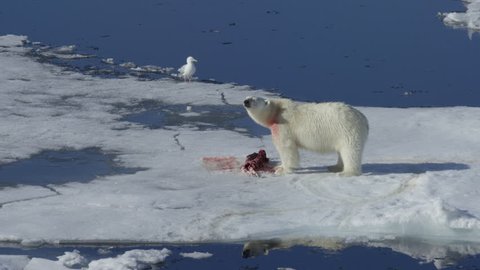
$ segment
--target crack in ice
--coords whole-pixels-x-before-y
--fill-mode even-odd
[[[185,148],[181,143],[178,137],[180,136],[180,133],[177,133],[173,135],[174,140],[177,146],[179,146],[181,151],[184,151],[185,149]]]

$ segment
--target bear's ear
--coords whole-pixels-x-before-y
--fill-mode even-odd
[[[269,99],[265,99],[264,103],[265,101],[265,105],[269,105],[270,104],[270,100]]]

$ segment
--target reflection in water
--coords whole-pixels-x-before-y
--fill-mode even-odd
[[[243,245],[242,257],[247,258],[257,257],[263,255],[268,255],[271,250],[282,249],[289,249],[296,246],[305,246],[309,247],[320,248],[324,250],[341,254],[348,248],[362,246],[376,248],[387,248],[393,251],[404,254],[423,263],[432,263],[438,269],[443,269],[451,267],[461,267],[460,262],[470,256],[474,256],[480,254],[480,243],[472,242],[451,242],[429,241],[418,239],[397,238],[396,239],[376,241],[372,240],[361,240],[357,241],[338,238],[321,238],[317,239],[302,239],[286,240],[276,239],[253,241],[248,242]],[[480,258],[477,258],[477,264],[480,263]],[[374,260],[379,258],[371,258]]]

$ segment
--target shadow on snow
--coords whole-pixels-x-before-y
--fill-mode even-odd
[[[446,162],[444,163],[373,163],[363,164],[362,168],[364,174],[376,175],[399,174],[420,174],[428,172],[441,171],[455,171],[466,170],[470,168],[467,164],[450,162]],[[325,166],[321,166],[317,167],[312,167],[302,168],[296,173],[306,174],[311,173],[324,172],[328,172],[327,167]]]

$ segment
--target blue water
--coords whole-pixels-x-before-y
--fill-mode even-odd
[[[464,30],[446,28],[437,16],[437,12],[465,10],[461,1],[443,0],[409,0],[395,1],[373,0],[309,1],[274,0],[141,0],[70,0],[2,0],[0,6],[0,34],[28,35],[29,39],[53,46],[76,44],[79,53],[96,55],[93,59],[69,61],[48,60],[106,76],[119,76],[127,71],[118,68],[99,72],[101,58],[113,57],[116,62],[132,61],[139,65],[155,65],[163,67],[180,67],[190,54],[199,60],[197,74],[200,79],[251,85],[257,88],[270,89],[297,100],[320,101],[344,101],[354,105],[394,107],[425,106],[480,106],[480,34],[470,40]],[[318,248],[298,247],[273,251],[267,256],[241,259],[241,245],[214,244],[194,246],[169,246],[174,253],[160,268],[165,269],[275,269],[282,267],[301,269],[435,269],[434,265],[385,248],[354,246],[338,252],[330,252]],[[72,181],[87,182],[99,175],[131,173],[138,169],[122,168],[114,163],[114,157],[103,154],[97,148],[83,151],[45,151],[28,159],[0,166],[0,187],[21,184],[61,184]],[[199,116],[181,116],[187,104],[170,107],[164,104],[150,104],[146,101],[131,110],[122,120],[138,123],[150,128],[166,128],[170,125],[189,125],[201,129],[221,128],[232,130],[240,128],[247,134],[258,136],[264,135],[246,117],[241,108],[230,105],[228,116],[219,114],[219,109],[214,107],[191,108],[193,112],[204,112]],[[424,163],[414,169],[407,164],[391,164],[386,167],[366,163],[366,170],[373,173],[435,170],[466,169],[466,165],[453,163],[439,164]],[[24,254],[52,259],[73,248],[44,247],[27,250],[18,248],[0,248],[0,254]],[[479,269],[480,256],[463,257],[453,254],[455,258],[447,269]],[[75,247],[90,259],[115,256],[134,247],[115,247],[106,255],[100,255],[95,247]],[[182,259],[178,252],[207,251],[215,255],[203,260]],[[162,78],[162,74],[145,79]]]
[[[387,248],[379,248],[359,246],[353,246],[340,251],[329,251],[324,249],[312,247],[296,246],[289,249],[282,249],[270,251],[269,255],[245,259],[241,257],[242,246],[237,244],[205,244],[201,245],[163,246],[119,247],[102,247],[100,252],[100,247],[75,247],[26,249],[8,248],[0,248],[0,254],[11,255],[25,255],[55,260],[66,251],[79,250],[81,255],[89,261],[118,256],[131,249],[159,249],[168,248],[173,253],[161,264],[147,269],[186,269],[209,270],[215,269],[222,270],[226,269],[253,270],[272,270],[286,268],[301,270],[317,269],[348,270],[410,270],[414,269],[425,270],[433,270],[437,269],[433,263],[412,258],[406,255]],[[480,256],[457,257],[445,264],[443,269],[477,269],[480,262]],[[213,256],[203,259],[183,258],[180,253],[196,252],[210,252]]]
[[[127,174],[134,173],[142,169],[140,168],[126,168],[121,166],[115,162],[115,155],[104,153],[99,149],[95,148],[89,148],[80,150],[66,149],[55,151],[51,150],[47,151],[43,151],[28,158],[5,164],[0,165],[0,188],[7,186],[28,185],[36,185],[45,186],[51,184],[62,184],[70,182],[88,182],[95,179],[100,176],[116,174]]]
[[[340,100],[356,105],[375,106],[423,106],[480,105],[480,76],[476,75],[480,67],[480,34],[469,40],[465,31],[446,28],[437,16],[438,12],[464,10],[461,1],[441,0],[414,0],[390,1],[376,0],[310,1],[294,2],[290,0],[236,0],[232,1],[212,0],[147,0],[141,1],[115,0],[78,0],[74,1],[2,0],[0,7],[0,34],[11,33],[28,35],[32,41],[39,41],[53,45],[76,44],[81,52],[114,58],[119,61],[133,61],[140,65],[152,64],[161,66],[178,67],[184,63],[186,56],[192,55],[199,59],[197,75],[202,79],[214,78],[219,81],[253,85],[259,88],[274,89],[286,96],[301,100],[321,101]]]
[[[162,128],[167,129],[179,126],[184,126],[200,130],[213,130],[224,129],[238,132],[244,135],[258,137],[269,134],[269,130],[258,125],[251,120],[246,113],[243,106],[227,104],[219,105],[213,105],[193,106],[189,104],[166,104],[153,100],[143,100],[134,105],[117,104],[124,111],[129,111],[120,120],[136,123],[154,129]]]

